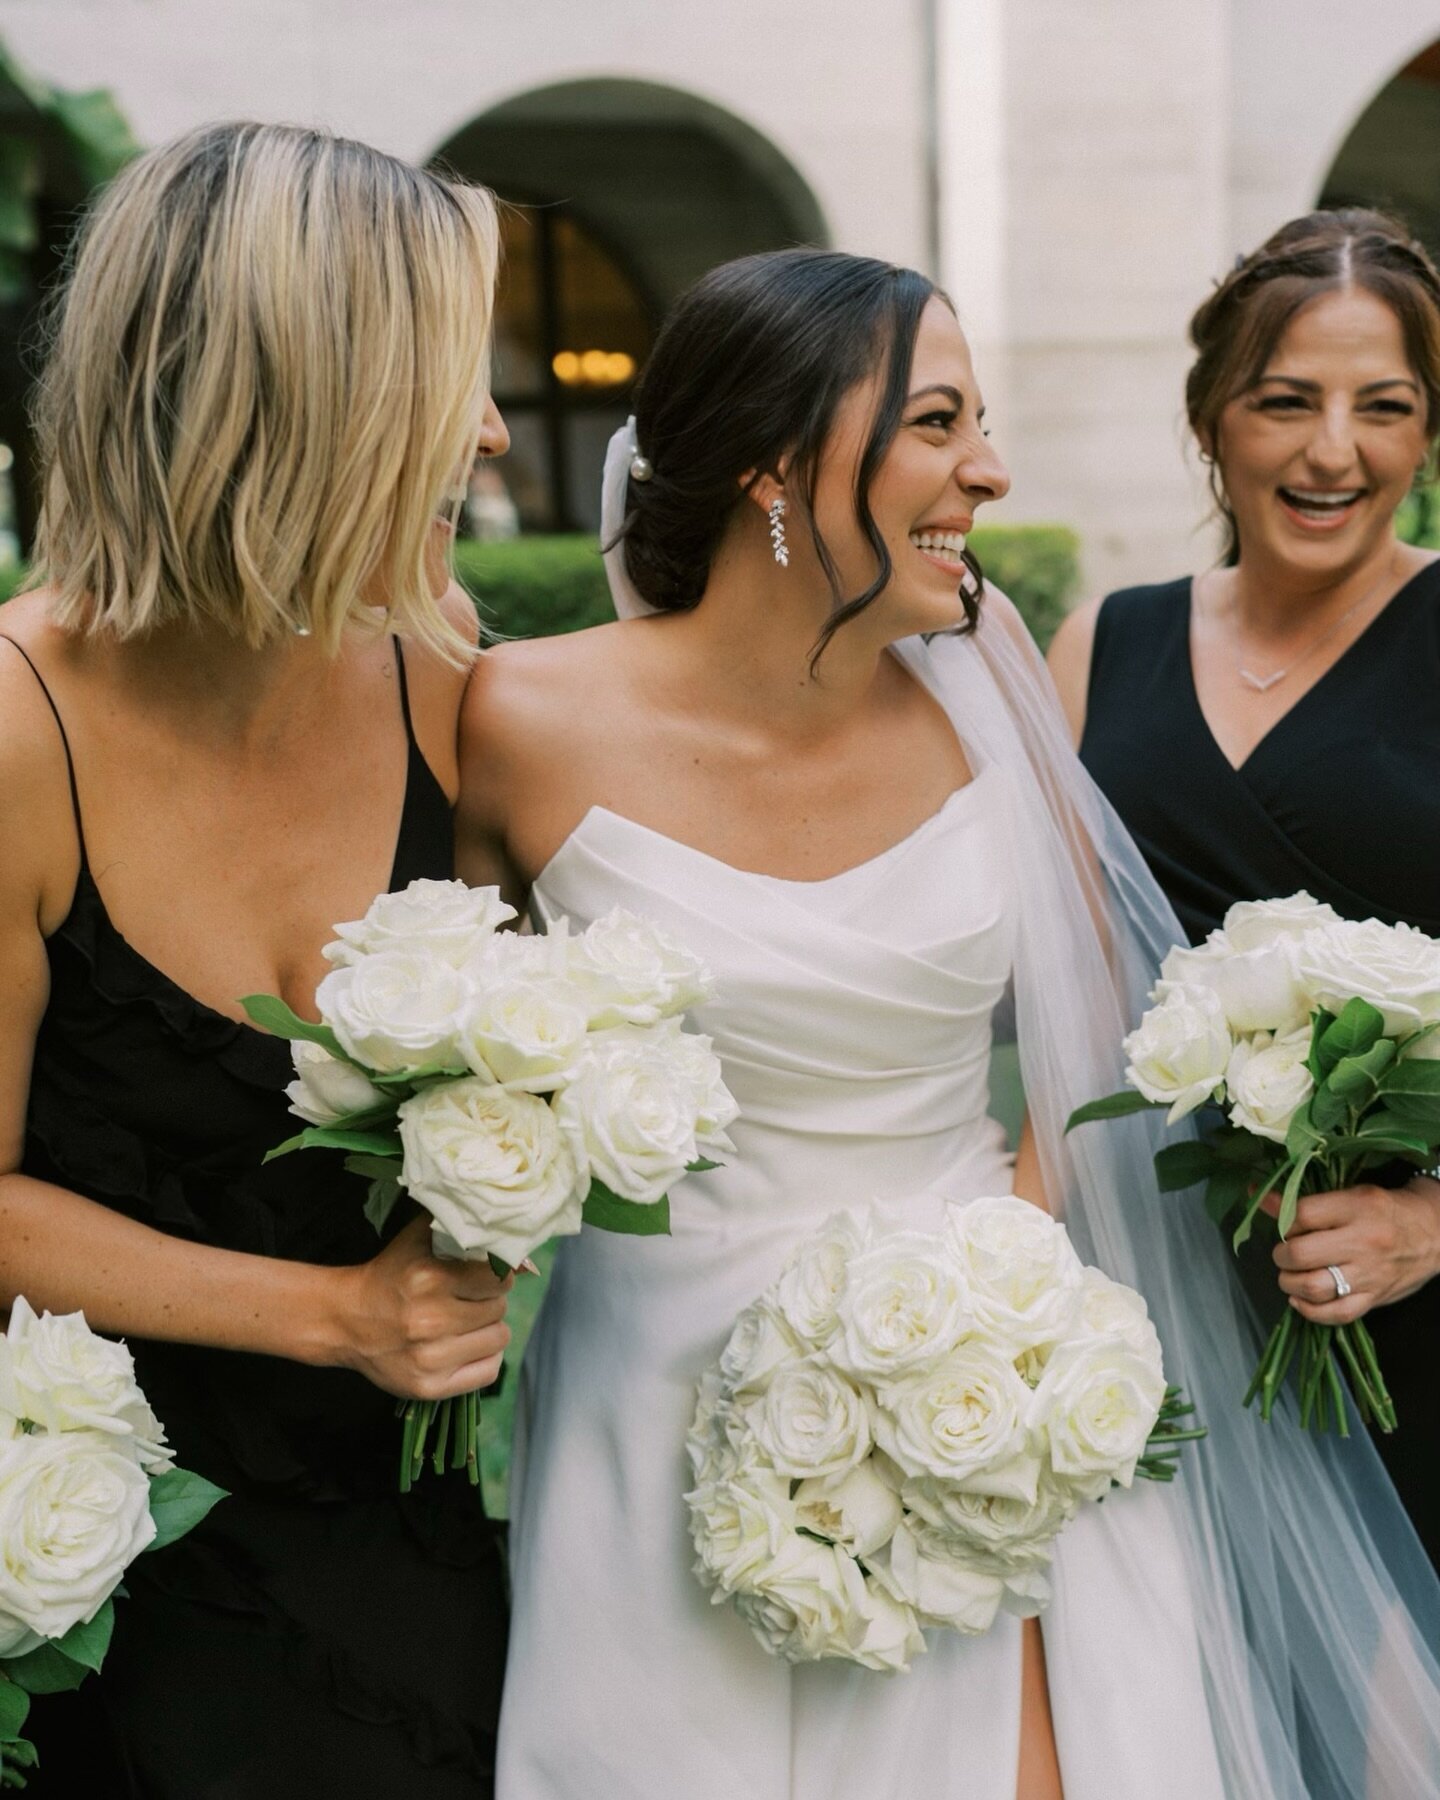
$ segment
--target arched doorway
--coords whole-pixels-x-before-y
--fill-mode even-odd
[[[1322,185],[1319,204],[1326,207],[1349,205],[1380,206],[1403,217],[1434,255],[1440,255],[1440,43],[1440,38],[1412,58],[1371,100],[1348,133]]]
[[[509,204],[503,223],[505,258],[497,322],[496,394],[513,436],[503,475],[525,529],[594,531],[599,521],[599,478],[605,443],[629,410],[629,395],[666,305],[705,270],[735,256],[796,243],[824,244],[829,237],[818,206],[803,178],[775,146],[739,118],[691,94],[645,82],[606,79],[564,83],[512,98],[471,121],[438,150],[435,161],[489,185]]]

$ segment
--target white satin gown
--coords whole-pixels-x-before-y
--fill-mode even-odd
[[[792,1667],[767,1655],[728,1606],[714,1607],[693,1576],[684,1445],[698,1377],[723,1346],[738,1312],[776,1276],[791,1246],[837,1209],[937,1188],[956,1201],[1012,1190],[1003,1130],[987,1115],[992,1013],[1008,982],[1013,869],[1006,838],[1006,771],[989,767],[894,849],[833,879],[800,883],[741,871],[601,808],[592,809],[546,868],[534,889],[537,923],[565,914],[581,927],[618,904],[650,917],[709,960],[719,993],[694,1019],[713,1038],[741,1112],[725,1167],[684,1181],[672,1194],[673,1237],[636,1240],[588,1230],[564,1242],[522,1369],[511,1505],[515,1609],[499,1749],[499,1800],[1009,1800],[1014,1800],[1020,1739],[1020,1623],[1004,1614],[983,1638],[936,1631],[908,1674],[887,1676],[837,1662]],[[1144,1483],[1090,1507],[1060,1538],[1043,1635],[1066,1800],[1222,1800],[1187,1591],[1162,1489]]]

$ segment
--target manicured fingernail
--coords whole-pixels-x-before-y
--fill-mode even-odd
[[[517,1269],[538,1276],[540,1273],[538,1266],[532,1259],[527,1257],[516,1265]]]

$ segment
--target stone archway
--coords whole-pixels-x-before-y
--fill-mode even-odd
[[[510,205],[504,223],[506,256],[497,329],[496,393],[513,434],[505,475],[525,526],[540,529],[594,529],[598,522],[599,475],[605,442],[629,409],[628,396],[667,305],[706,269],[736,256],[792,244],[825,244],[829,234],[815,196],[794,166],[767,138],[731,112],[682,90],[636,80],[596,79],[557,84],[509,98],[466,124],[436,151],[434,161],[493,188]]]
[[[1402,67],[1371,99],[1346,136],[1324,180],[1318,202],[1323,207],[1351,205],[1377,206],[1400,214],[1435,255],[1440,255],[1440,41],[1439,37]]]

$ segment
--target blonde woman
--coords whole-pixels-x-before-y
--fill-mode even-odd
[[[17,1295],[125,1337],[181,1461],[231,1492],[201,1531],[134,1567],[98,1695],[116,1762],[101,1769],[94,1730],[42,1739],[49,1790],[181,1800],[334,1795],[449,1800],[486,1794],[505,1622],[497,1550],[468,1484],[437,1479],[403,1503],[395,1493],[393,1396],[444,1396],[493,1382],[508,1335],[503,1290],[486,1269],[437,1263],[417,1221],[377,1247],[353,1180],[321,1157],[260,1162],[287,1129],[288,1046],[246,1024],[238,996],[270,990],[310,1016],[332,922],[359,915],[379,890],[451,873],[456,717],[475,638],[473,616],[447,589],[450,521],[473,455],[507,443],[487,390],[496,233],[492,198],[323,133],[243,124],[202,129],[136,161],[107,192],[86,225],[60,310],[40,403],[45,490],[37,586],[0,615],[0,1306]]]

